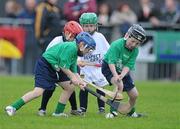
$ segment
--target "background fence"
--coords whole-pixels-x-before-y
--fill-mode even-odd
[[[139,48],[140,52],[138,57],[136,66],[136,70],[132,72],[133,77],[137,80],[155,80],[160,79],[167,80],[165,79],[172,80],[180,80],[180,25],[176,24],[170,25],[165,23],[160,26],[155,28],[149,23],[140,23],[147,31],[148,36],[148,40]],[[0,74],[18,74],[29,75],[33,74],[33,70],[35,63],[36,59],[40,56],[41,51],[39,47],[36,42],[34,34],[34,29],[32,28],[33,22],[29,19],[23,19],[4,18],[4,4],[7,0],[2,0],[0,7],[2,7],[0,13],[1,18],[0,19],[0,27],[8,26],[12,28],[12,29],[22,27],[20,28],[24,28],[26,34],[25,37],[25,41],[23,45],[24,47],[24,52],[22,58],[19,59],[0,57]],[[123,37],[117,33],[117,26],[108,25],[110,26],[100,26],[99,31],[104,34],[107,39],[110,43],[118,38]],[[132,0],[126,0],[135,10],[139,6],[138,4],[136,8],[132,6]],[[63,6],[64,0],[59,2],[59,6]],[[110,4],[119,2],[115,0],[112,2],[108,1]],[[62,26],[64,25],[65,21],[60,21]],[[23,4],[23,0],[16,0]],[[155,2],[162,3],[162,0]],[[97,2],[102,2],[101,0],[97,0]],[[1,39],[4,37],[0,37]]]

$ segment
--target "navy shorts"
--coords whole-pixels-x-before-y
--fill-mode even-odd
[[[123,91],[129,91],[133,88],[135,87],[134,83],[130,75],[128,74],[122,79],[124,86]],[[111,82],[111,78],[113,77],[112,72],[111,72],[109,67],[107,63],[104,61],[103,60],[102,67],[102,72],[106,79],[109,83],[111,85],[112,85]]]
[[[70,80],[67,76],[63,71],[56,72],[52,67],[47,61],[44,57],[41,57],[37,60],[34,71],[35,73],[35,87],[40,87],[47,90],[51,90],[55,89],[55,83],[59,82],[68,81]]]

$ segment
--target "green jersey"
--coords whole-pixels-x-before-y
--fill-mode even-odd
[[[47,60],[56,71],[59,71],[60,69],[61,68],[70,69],[72,72],[77,73],[77,53],[78,49],[76,43],[76,42],[64,42],[53,46],[46,51],[44,52],[42,56]]]
[[[109,64],[115,64],[116,70],[117,72],[121,72],[123,67],[125,66],[129,68],[131,70],[133,70],[134,69],[135,61],[139,51],[138,52],[138,48],[136,48],[132,50],[130,50],[125,47],[126,41],[124,38],[120,38],[122,39],[119,39],[111,43],[111,45],[109,49],[105,55],[104,58],[105,62]]]

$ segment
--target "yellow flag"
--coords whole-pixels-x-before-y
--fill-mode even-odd
[[[0,57],[10,58],[19,59],[22,57],[22,53],[20,51],[17,47],[13,45],[14,44],[9,41],[4,39],[0,39]]]

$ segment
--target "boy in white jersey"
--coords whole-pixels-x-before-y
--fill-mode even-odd
[[[96,45],[96,50],[91,53],[79,58],[78,63],[80,67],[81,74],[84,75],[84,79],[88,82],[93,83],[98,86],[101,87],[108,85],[108,83],[107,81],[101,72],[101,68],[102,60],[104,55],[107,51],[109,47],[109,44],[105,38],[101,33],[97,32],[98,25],[97,20],[97,15],[94,13],[83,13],[80,17],[79,21],[84,31],[90,33],[97,44]],[[79,112],[86,112],[88,103],[88,92],[86,91],[82,91],[81,89],[80,94],[80,108]],[[98,103],[99,113],[104,113],[105,111],[105,103],[99,99],[97,99]],[[101,94],[101,95],[105,96],[106,95],[102,92],[98,90],[97,89],[97,93]]]
[[[75,21],[70,21],[66,23],[64,27],[63,35],[62,36],[58,36],[53,39],[49,44],[46,49],[46,51],[50,48],[57,44],[67,41],[73,41],[76,35],[83,31],[82,27]],[[39,109],[38,114],[40,116],[44,116],[46,113],[46,109],[48,102],[52,95],[55,89],[55,86],[54,89],[50,90],[45,90],[42,97],[41,106]],[[81,114],[77,112],[77,107],[75,91],[74,91],[69,99],[69,101],[71,105],[71,110],[72,108],[71,113],[73,115],[81,115]]]

